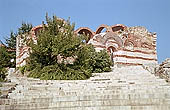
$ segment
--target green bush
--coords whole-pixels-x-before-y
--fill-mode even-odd
[[[103,72],[107,72],[111,71],[110,65],[111,67],[111,62],[109,56],[106,51],[107,50],[103,50],[99,52],[96,52],[95,63],[93,67],[94,68],[93,72],[100,72],[98,73]]]
[[[56,64],[57,65],[52,65],[46,66],[41,69],[40,68],[36,68],[30,72],[29,77],[39,78],[43,80],[79,80],[77,79],[81,80],[89,78],[91,76],[91,72],[90,72],[87,70],[80,69],[76,70],[65,65],[66,66],[62,67]],[[65,64],[61,65],[63,66]]]
[[[6,77],[6,72],[8,71],[4,68],[0,68],[0,82],[1,82],[5,81]]]
[[[25,66],[19,67],[20,72],[23,74],[26,72],[26,64]]]

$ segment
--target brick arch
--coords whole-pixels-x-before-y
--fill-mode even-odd
[[[39,25],[34,27],[31,29],[31,33],[33,37],[34,35],[36,38],[36,36],[39,31],[39,30],[43,28],[43,25]]]
[[[111,28],[107,25],[103,24],[101,25],[97,28],[95,33],[97,34],[101,33],[101,32],[105,27],[107,32],[108,31],[111,30],[108,28]]]
[[[115,32],[122,29],[123,31],[126,27],[126,26],[122,24],[115,24],[117,25],[112,25],[111,28],[113,32]]]
[[[118,49],[117,48],[113,46],[109,46],[108,48],[107,46],[107,50],[110,54],[111,53],[110,50],[111,49],[114,51],[112,52],[116,52]]]
[[[82,27],[78,28],[75,32],[77,34],[83,34],[84,32],[85,35],[89,35],[89,39],[93,37],[95,34],[90,28],[86,27]]]

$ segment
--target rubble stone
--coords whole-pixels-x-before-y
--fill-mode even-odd
[[[155,68],[155,74],[158,75],[163,78],[170,82],[170,58],[167,58],[167,59],[160,64],[160,65]]]

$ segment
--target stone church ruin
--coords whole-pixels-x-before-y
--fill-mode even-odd
[[[84,34],[89,36],[88,41],[85,41],[89,44],[91,44],[95,47],[96,51],[99,51],[105,49],[107,50],[114,65],[120,64],[131,65],[153,64],[157,64],[156,42],[156,37],[157,39],[156,33],[147,32],[149,31],[144,27],[139,26],[133,27],[128,27],[122,24],[119,24],[111,26],[106,25],[102,24],[97,28],[95,32],[90,29],[87,27],[81,27],[76,30],[75,29],[75,34]],[[25,39],[23,39],[23,36],[27,36],[26,39],[32,38],[35,43],[37,40],[37,33],[42,29],[42,25],[40,25],[33,28],[32,29],[29,34],[17,37],[16,62],[16,66],[18,67],[22,66],[26,64],[26,58],[29,57],[29,51],[30,47],[26,46]],[[105,30],[105,32],[102,31]]]

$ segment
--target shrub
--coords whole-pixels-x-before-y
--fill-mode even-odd
[[[0,82],[1,82],[5,81],[6,77],[6,72],[8,71],[4,68],[0,68]]]
[[[107,72],[111,71],[110,65],[111,67],[111,62],[109,56],[106,51],[107,50],[103,50],[99,52],[96,52],[95,63],[93,67],[94,68],[93,72],[100,72],[98,73],[103,72]]]
[[[19,67],[20,72],[23,74],[26,72],[26,66],[21,66],[23,67]]]

